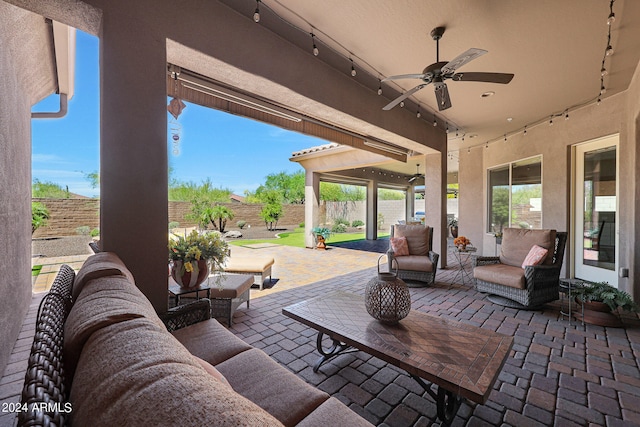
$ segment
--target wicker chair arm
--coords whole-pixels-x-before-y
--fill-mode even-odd
[[[435,268],[437,268],[439,258],[439,254],[438,254],[433,251],[429,251],[428,255]]]
[[[495,256],[491,257],[485,256],[473,256],[472,259],[473,267],[475,267],[487,265],[500,264],[500,261],[499,257]]]
[[[533,266],[525,266],[525,277],[528,283],[530,281],[537,283],[549,282],[556,285],[560,284],[559,283],[560,266],[554,265],[537,265]]]
[[[204,298],[193,302],[175,307],[159,315],[160,318],[166,326],[168,331],[172,332],[176,330],[211,318],[211,303],[209,299]]]

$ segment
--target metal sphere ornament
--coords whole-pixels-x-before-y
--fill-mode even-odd
[[[380,261],[384,255],[378,259],[378,274],[367,283],[365,291],[365,305],[368,313],[373,317],[383,323],[388,324],[396,324],[410,313],[411,306],[411,297],[408,287],[404,281],[397,277],[397,264],[395,272],[380,272]]]

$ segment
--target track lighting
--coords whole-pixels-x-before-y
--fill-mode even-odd
[[[527,134],[527,127],[525,124],[523,135],[526,136]]]
[[[416,117],[419,118],[421,117],[421,114],[419,110],[418,110],[416,114]]]
[[[604,67],[602,67],[601,72],[601,77],[603,77],[607,75],[608,73],[607,69]]]
[[[601,104],[601,99],[602,98],[598,97],[596,104],[599,105]]]
[[[315,37],[313,33],[311,33],[312,43],[313,44],[312,51],[314,56],[318,56],[319,55],[319,51],[316,45],[315,41]]]
[[[600,91],[600,95],[602,95],[606,93],[606,87],[605,89],[604,85],[602,85]]]
[[[553,126],[553,116],[550,117],[549,126]]]
[[[507,137],[505,133],[504,135],[504,141],[506,144],[507,141]]]
[[[569,113],[567,109],[565,116],[565,120],[569,120]]]
[[[449,132],[449,129],[448,122],[446,122],[446,127],[445,131],[448,135]]]
[[[437,121],[435,116],[434,114],[433,125],[435,127],[437,127]]]
[[[612,25],[615,21],[615,14],[612,12],[611,12],[608,17],[607,21],[607,25]]]
[[[404,101],[401,101],[403,102],[399,102],[401,103],[399,104],[401,108],[403,108],[405,104],[404,105]]]
[[[256,0],[256,7],[253,17],[254,22],[258,23],[260,20],[260,15],[259,6],[260,0]]]
[[[382,95],[383,92],[381,84],[381,80],[379,78],[379,87],[377,91],[378,96],[379,95]]]
[[[357,72],[354,66],[353,61],[350,57],[351,65],[351,76],[354,77],[356,76]]]
[[[608,45],[606,50],[605,53],[606,56],[610,56],[613,55],[614,51],[612,46],[610,45]]]

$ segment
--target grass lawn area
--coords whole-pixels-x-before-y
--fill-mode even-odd
[[[287,232],[279,234],[279,238],[273,239],[240,240],[232,241],[228,244],[239,246],[242,246],[251,244],[270,243],[305,248],[305,239],[304,228],[297,228],[292,232]],[[336,243],[361,240],[365,240],[365,232],[359,232],[357,233],[334,233],[325,241],[329,245]],[[379,233],[378,237],[385,237],[389,235],[389,233]]]

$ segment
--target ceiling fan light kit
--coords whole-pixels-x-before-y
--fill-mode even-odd
[[[482,49],[474,48],[469,49],[450,61],[446,62],[440,61],[439,54],[439,41],[442,37],[445,31],[445,27],[435,27],[430,34],[432,39],[436,41],[436,62],[425,67],[422,73],[412,74],[406,74],[387,77],[383,81],[406,79],[419,79],[424,82],[416,86],[395,99],[385,106],[382,110],[390,110],[416,92],[433,83],[434,89],[439,111],[446,110],[452,106],[447,86],[444,80],[463,81],[469,81],[504,84],[508,84],[513,78],[515,74],[502,73],[480,72],[462,72],[456,73],[457,69],[471,61],[487,53],[487,51]]]

